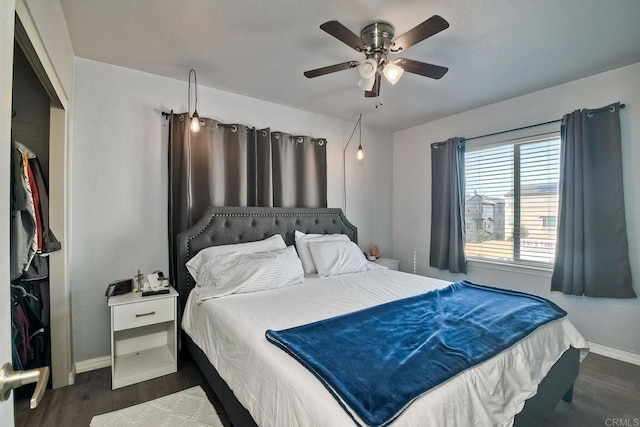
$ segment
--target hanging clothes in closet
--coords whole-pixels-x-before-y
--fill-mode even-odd
[[[48,226],[48,191],[40,163],[34,153],[21,143],[14,142],[12,148],[11,207],[11,280],[36,280],[48,278],[48,267],[44,258],[47,254],[61,249],[61,245]]]
[[[12,329],[12,360],[14,370],[22,370],[49,365],[50,353],[48,347],[48,336],[46,326],[42,320],[40,313],[42,313],[42,298],[38,287],[31,286],[11,285]]]
[[[48,254],[61,249],[61,245],[49,228],[48,193],[46,182],[38,158],[29,148],[18,142],[12,140],[11,174],[10,229],[11,251],[10,262],[12,317],[12,349],[14,369],[29,369],[50,364],[50,342],[48,308],[43,303],[42,286],[48,286]]]

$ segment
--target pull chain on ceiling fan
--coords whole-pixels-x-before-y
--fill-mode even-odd
[[[389,59],[388,55],[398,53],[440,32],[449,27],[448,21],[436,14],[404,34],[394,39],[395,28],[390,24],[383,21],[375,22],[363,28],[359,37],[338,21],[329,21],[321,25],[320,28],[357,51],[365,54],[365,59],[361,61],[350,61],[303,72],[308,79],[340,71],[357,67],[360,78],[358,86],[365,90],[365,97],[378,97],[380,93],[381,79],[382,74],[393,85],[400,79],[405,71],[435,79],[439,79],[446,74],[448,68],[405,58]]]

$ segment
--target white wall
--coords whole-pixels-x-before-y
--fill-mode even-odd
[[[104,292],[107,282],[132,276],[138,271],[168,270],[167,223],[167,160],[166,122],[160,115],[160,111],[186,112],[187,83],[137,71],[77,58],[75,65],[73,136],[70,156],[71,204],[71,273],[74,357],[77,363],[109,354],[109,319]],[[342,149],[355,124],[223,91],[199,87],[199,110],[201,116],[214,118],[227,123],[239,123],[328,139],[328,207],[342,207]],[[391,227],[391,178],[392,134],[363,128],[365,158],[361,163],[355,160],[357,144],[351,143],[347,157],[348,217],[358,227],[361,247],[365,248],[372,243],[378,244],[384,253],[390,254],[392,244]]]
[[[566,113],[583,108],[597,108],[620,100],[628,107],[621,112],[624,190],[630,258],[635,291],[640,296],[640,215],[640,170],[637,166],[640,162],[640,63],[625,67],[480,108],[394,133],[393,200],[393,225],[394,253],[400,260],[400,269],[406,271],[413,270],[413,250],[417,252],[417,273],[425,275],[459,281],[464,275],[454,276],[429,267],[429,255],[431,200],[430,143],[445,140],[453,136],[470,137],[561,118]],[[589,341],[640,354],[640,335],[636,331],[640,322],[640,299],[605,299],[567,296],[558,292],[550,292],[550,272],[530,271],[526,274],[469,263],[469,280],[535,293],[552,300],[568,311],[570,320]]]

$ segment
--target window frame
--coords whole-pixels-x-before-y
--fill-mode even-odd
[[[542,133],[519,136],[505,139],[467,144],[465,151],[465,166],[466,164],[466,154],[506,146],[513,146],[514,167],[513,180],[514,178],[513,217],[505,218],[505,225],[513,220],[514,243],[512,260],[492,258],[487,258],[479,256],[467,255],[465,242],[465,256],[467,260],[478,266],[489,266],[494,265],[500,269],[504,267],[513,268],[517,270],[552,271],[556,253],[554,253],[554,259],[549,262],[526,260],[520,259],[522,238],[520,235],[521,231],[521,194],[520,147],[525,144],[545,141],[555,139],[560,141],[561,137],[560,129]],[[463,221],[466,231],[466,214],[467,208],[465,205]],[[467,191],[466,186],[467,180],[465,175],[465,191],[464,195],[466,203]],[[558,211],[556,211],[556,229],[557,230]],[[558,171],[560,172],[561,164],[559,159]],[[557,233],[553,241],[557,243]],[[560,194],[558,190],[558,207]],[[548,229],[554,227],[542,227]],[[516,240],[516,229],[518,236]]]

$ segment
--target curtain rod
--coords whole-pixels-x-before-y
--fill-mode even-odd
[[[526,129],[545,125],[560,122],[563,120],[558,118],[557,120],[553,120],[545,122],[530,125],[511,129],[482,135],[469,138],[465,138],[465,141],[468,141],[488,137],[502,134]],[[625,104],[620,104],[620,109],[625,108]]]
[[[218,123],[215,125],[222,127],[233,128],[235,133],[236,125],[230,124]],[[169,112],[162,111],[161,114],[165,119],[169,119],[173,113],[173,109]],[[313,142],[321,142],[325,143],[327,142],[326,138],[316,138],[308,137]],[[296,140],[299,142],[301,142],[300,138],[303,138],[303,136],[299,136],[289,135],[289,140]],[[263,136],[266,136],[266,132],[263,131]],[[282,133],[280,132],[273,132],[276,133]]]
[[[216,126],[220,127],[224,127],[233,129],[235,133],[235,131],[237,127],[237,125],[232,124],[216,123]],[[172,114],[173,114],[173,110],[169,111],[171,112],[166,112],[162,111],[161,114],[165,119],[169,119]]]

